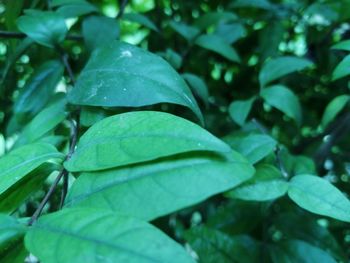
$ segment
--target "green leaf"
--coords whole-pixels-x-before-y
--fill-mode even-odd
[[[259,262],[259,248],[257,243],[250,237],[245,235],[233,236],[228,235],[223,232],[202,226],[191,229],[185,233],[185,239],[190,243],[192,250],[193,248],[198,255],[200,263],[211,263],[215,262],[219,263],[231,263],[235,262],[246,263]]]
[[[231,12],[207,12],[196,20],[195,19],[194,25],[200,29],[200,30],[204,30],[211,26],[224,22],[230,21],[234,21],[238,19],[237,15]]]
[[[72,18],[77,17],[95,12],[98,12],[98,9],[93,5],[86,1],[81,0],[83,1],[52,1],[51,4],[52,7],[58,7],[56,11],[57,13],[66,18]]]
[[[338,114],[343,110],[348,103],[350,99],[350,96],[348,95],[341,95],[336,97],[327,105],[327,106],[323,114],[321,123],[323,127],[326,127],[329,123],[333,121]]]
[[[248,134],[250,135],[238,136],[237,137],[231,136],[225,137],[223,140],[229,144],[232,148],[240,153],[248,159],[250,163],[254,164],[264,158],[274,150],[276,146],[276,141],[268,135],[254,134]]]
[[[96,51],[91,58],[79,77],[75,87],[68,95],[68,99],[71,103],[82,105],[115,107],[120,106],[135,107],[155,104],[160,103],[173,103],[185,106],[191,109],[202,122],[203,117],[194,98],[185,82],[173,68],[166,62],[158,56],[132,45],[115,41],[110,45]]]
[[[233,101],[229,106],[228,110],[229,114],[234,122],[236,122],[238,125],[243,126],[244,125],[253,105],[256,99],[256,97],[253,97],[247,100],[241,100]]]
[[[350,222],[350,201],[344,196],[340,190],[339,190],[328,181],[319,177],[310,175],[297,175],[291,179],[289,188],[288,193],[289,197],[297,204],[301,207],[313,213],[334,218],[343,221]]]
[[[297,57],[286,56],[277,58],[268,61],[264,64],[261,70],[259,75],[259,79],[261,87],[265,86],[269,83],[293,72],[302,70],[313,65],[313,63],[309,60]]]
[[[151,160],[180,153],[192,151],[207,151],[230,152],[230,147],[220,140],[199,126],[182,118],[167,113],[147,111],[125,113],[113,116],[104,119],[93,126],[81,137],[76,150],[71,159],[65,163],[65,167],[70,171],[88,171],[99,170]]]
[[[84,108],[83,106],[81,112],[80,117],[80,121],[81,125],[87,127],[91,126],[97,122],[101,120],[107,116],[107,114],[105,110],[100,108],[92,107],[85,106]]]
[[[176,243],[155,227],[145,222],[123,216],[103,210],[85,209],[66,209],[49,215],[43,216],[29,229],[25,239],[25,244],[29,251],[35,255],[42,262],[48,263],[67,262],[83,262],[88,261],[89,263],[106,262],[118,262],[141,263],[159,262],[176,263],[193,263],[195,262],[180,245]]]
[[[302,115],[301,106],[298,98],[291,90],[284,86],[280,85],[276,85],[266,88],[262,89],[260,94],[265,101],[270,105],[281,111],[289,117],[295,120],[296,124],[300,126],[302,121]]]
[[[59,124],[66,118],[65,107],[65,100],[61,100],[54,103],[36,115],[32,121],[26,126],[16,142],[14,147],[15,147],[36,141],[42,137],[47,133],[53,129]]]
[[[200,33],[200,30],[197,28],[186,24],[181,22],[170,21],[169,24],[169,26],[179,34],[184,37],[187,41],[191,41],[195,39]]]
[[[235,0],[237,1],[232,1],[234,2],[230,5],[234,8],[258,8],[262,9],[269,10],[273,9],[274,5],[272,4],[267,0]]]
[[[239,154],[233,152],[230,158],[224,158],[218,155],[210,154],[186,154],[151,162],[104,171],[88,173],[82,173],[74,183],[68,194],[66,202],[66,207],[77,206],[101,208],[144,219],[149,220],[168,214],[183,208],[200,202],[215,194],[225,191],[237,185],[250,178],[254,172],[254,168]]]
[[[241,38],[245,36],[246,36],[247,33],[245,27],[240,23],[230,23],[224,24],[226,23],[222,23],[218,25],[214,32],[217,35],[224,39],[227,43],[232,44],[234,43]]]
[[[67,28],[63,17],[56,13],[49,11],[25,10],[25,15],[20,17],[17,21],[17,23],[19,30],[27,35],[31,38],[36,42],[42,45],[52,48],[61,43],[65,38],[67,32]]]
[[[284,180],[280,172],[274,166],[266,164],[262,164],[257,166],[256,171],[254,177],[243,184],[239,186],[225,194],[227,197],[232,198],[253,201],[265,201],[272,200],[278,198],[282,196],[287,192],[288,188],[288,182]]]
[[[273,263],[288,263],[292,262],[305,263],[316,263],[314,262],[323,263],[336,263],[336,261],[326,252],[317,247],[310,244],[306,242],[299,240],[289,240],[279,243],[278,245],[270,246],[269,251],[271,255]]]
[[[48,102],[52,97],[56,86],[62,77],[64,68],[62,64],[58,61],[54,60],[49,60],[35,69],[34,73],[26,83],[26,85],[21,89],[18,97],[15,102],[14,109],[15,114],[19,114],[27,116],[33,116],[37,114]]]
[[[350,74],[350,69],[349,71],[350,65],[350,55],[347,55],[337,66],[334,70],[332,76],[332,80],[334,81],[347,76]]]
[[[10,187],[22,179],[29,173],[42,164],[49,160],[54,159],[59,159],[63,158],[63,154],[59,153],[52,145],[41,143],[34,143],[19,148],[12,151],[0,159],[0,194],[4,193]]]
[[[58,170],[59,166],[51,163],[44,163],[35,169],[26,176],[17,182],[0,195],[0,213],[12,213],[25,201],[26,201],[29,196],[35,192],[40,190],[44,184],[45,180],[54,170]]]
[[[124,13],[122,19],[125,20],[135,22],[148,28],[156,32],[160,32],[159,31],[157,27],[147,16],[137,13]]]
[[[90,50],[96,49],[98,47],[103,46],[117,39],[119,35],[119,25],[116,19],[111,18],[103,16],[90,16],[85,18],[82,24],[82,31],[87,48]]]
[[[239,56],[234,48],[222,38],[220,36],[212,34],[205,34],[207,35],[202,35],[197,38],[195,42],[195,44],[199,46],[219,54],[224,57],[231,61],[236,62],[240,62],[240,60]]]
[[[196,75],[189,73],[185,73],[181,75],[186,81],[189,85],[194,94],[195,94],[203,101],[206,106],[208,106],[208,102],[209,96],[208,88],[206,84],[203,80],[203,79],[199,77]]]
[[[350,51],[350,40],[344,40],[346,41],[342,41],[332,46],[331,49],[340,50]]]
[[[165,60],[169,62],[169,63],[173,68],[178,69],[181,67],[182,63],[182,59],[181,55],[174,51],[173,49],[167,48],[165,53],[160,54]]]

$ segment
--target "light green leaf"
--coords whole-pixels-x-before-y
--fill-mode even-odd
[[[70,171],[88,171],[99,170],[151,160],[180,153],[192,151],[207,151],[230,152],[230,147],[220,140],[199,126],[182,118],[167,113],[147,111],[141,111],[137,112],[131,112],[117,115],[106,118],[92,126],[81,138],[77,148],[71,159],[65,163],[65,167]]]
[[[254,134],[248,134],[250,135],[237,136],[237,137],[233,136],[229,136],[223,139],[226,142],[235,150],[242,154],[244,156],[253,164],[259,161],[265,157],[269,154],[275,149],[276,145],[276,141],[268,135]]]
[[[35,41],[40,44],[52,48],[61,43],[65,38],[67,31],[67,29],[64,18],[58,14],[50,11],[26,10],[25,15],[20,17],[17,21],[17,23],[19,30],[27,35]]]
[[[261,95],[264,100],[270,105],[281,111],[289,117],[295,120],[296,124],[301,126],[302,119],[302,115],[301,106],[298,98],[291,90],[284,86],[280,85],[275,85],[261,90]]]
[[[240,62],[240,58],[235,49],[222,38],[217,35],[211,34],[205,34],[207,35],[202,35],[197,38],[195,42],[195,44],[199,46],[214,52],[234,62]]]
[[[270,247],[269,251],[272,258],[272,263],[289,263],[293,262],[304,263],[336,263],[336,261],[325,251],[319,248],[301,240],[287,240],[289,241],[284,241]]]
[[[92,56],[84,69],[78,79],[75,87],[68,95],[68,100],[73,104],[114,107],[119,106],[135,107],[155,104],[160,103],[173,103],[185,106],[191,109],[202,122],[203,118],[199,108],[189,88],[179,74],[166,62],[162,58],[135,46],[116,41],[110,45],[97,50]]]
[[[103,46],[117,39],[119,35],[119,25],[116,19],[111,18],[103,16],[90,16],[85,18],[82,24],[82,32],[87,48],[90,50],[96,49],[98,47]]]
[[[6,190],[23,178],[29,173],[42,164],[51,159],[59,159],[63,158],[63,154],[60,153],[51,145],[43,143],[34,143],[19,148],[12,151],[0,159],[0,194],[4,193]]]
[[[333,121],[337,115],[341,112],[348,103],[350,99],[350,96],[348,95],[342,95],[335,97],[327,106],[322,117],[322,119],[321,123],[323,127],[326,127],[329,123]]]
[[[137,13],[124,13],[122,19],[125,20],[135,22],[144,26],[156,32],[160,32],[159,31],[157,27],[147,16]]]
[[[253,97],[247,100],[241,100],[233,101],[229,106],[228,110],[229,114],[234,122],[236,122],[238,125],[243,126],[245,123],[251,109],[256,99],[256,97]]]
[[[25,244],[29,251],[35,255],[42,262],[48,263],[67,262],[84,262],[88,261],[89,263],[114,262],[143,263],[159,262],[176,263],[193,263],[195,262],[180,245],[176,243],[155,227],[145,222],[123,216],[110,212],[102,210],[86,209],[66,209],[49,215],[43,216],[29,229],[25,239]]]
[[[185,154],[156,161],[104,171],[88,173],[82,173],[72,186],[66,200],[66,207],[77,206],[101,208],[144,219],[151,220],[200,202],[215,194],[225,191],[237,185],[250,178],[254,172],[254,168],[239,154],[233,152],[228,159],[215,154]]]
[[[282,196],[287,192],[288,188],[288,182],[284,180],[280,172],[274,166],[266,164],[262,164],[257,166],[256,171],[254,177],[246,182],[242,185],[237,187],[225,194],[227,197],[232,198],[253,201],[265,201],[272,200],[278,198]]]
[[[21,89],[18,97],[15,102],[14,109],[15,114],[19,114],[27,116],[33,116],[37,114],[48,102],[52,97],[55,88],[62,77],[64,68],[62,64],[58,61],[54,60],[50,60],[36,68],[33,74],[27,82],[25,86]]]
[[[221,23],[229,21],[234,21],[238,19],[237,15],[231,12],[207,12],[196,20],[195,19],[194,25],[199,28],[199,29],[204,30],[211,26]]]
[[[179,34],[184,37],[187,41],[191,41],[195,39],[200,33],[200,31],[198,28],[191,26],[188,25],[181,22],[170,21],[169,24],[169,26]]]
[[[59,14],[66,18],[72,18],[77,17],[91,13],[96,12],[98,12],[98,10],[95,6],[88,2],[83,0],[81,1],[55,1],[51,2],[51,6],[54,7],[58,7],[56,11]]]
[[[350,55],[347,55],[337,66],[334,70],[332,76],[332,80],[334,81],[347,76],[350,75]]]
[[[340,50],[350,51],[350,40],[344,40],[346,41],[342,41],[332,46],[331,49]]]
[[[309,60],[297,57],[286,56],[280,57],[272,59],[265,63],[262,68],[259,75],[259,79],[261,87],[265,86],[269,83],[293,72],[302,70],[313,65],[313,63]]]
[[[350,222],[350,201],[334,186],[326,180],[316,176],[308,175],[297,175],[291,179],[289,188],[288,193],[289,197],[297,204],[301,207],[313,213],[334,218],[343,221]]]
[[[206,106],[208,106],[208,102],[209,96],[208,88],[206,84],[203,80],[203,79],[199,77],[196,75],[189,73],[185,73],[181,75],[186,81],[189,85],[194,94],[195,94],[203,101]]]
[[[251,237],[244,235],[231,236],[217,230],[202,226],[193,228],[185,232],[185,238],[199,257],[199,262],[204,263],[231,263],[235,262],[246,263],[259,262],[259,246]]]

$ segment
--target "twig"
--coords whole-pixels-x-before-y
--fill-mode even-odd
[[[128,4],[128,0],[122,0],[121,2],[119,11],[116,17],[116,19],[120,19],[123,15],[127,4]]]
[[[19,32],[9,31],[1,31],[0,29],[0,38],[15,38],[22,39],[26,37],[27,37],[27,35],[23,33]],[[84,38],[80,35],[69,34],[71,35],[67,35],[66,38],[67,40],[82,41],[83,39]]]

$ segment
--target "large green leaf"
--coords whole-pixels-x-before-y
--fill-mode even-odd
[[[202,116],[197,104],[189,88],[179,74],[166,62],[162,58],[142,49],[132,45],[116,41],[110,45],[100,49],[95,52],[82,72],[77,81],[75,88],[68,94],[68,98],[71,103],[75,104],[95,106],[106,106],[110,107],[121,106],[142,106],[160,103],[173,103],[185,106],[189,108],[202,120]]]
[[[300,126],[302,119],[302,115],[301,106],[298,98],[291,90],[284,86],[280,85],[277,85],[265,88],[261,91],[261,95],[264,100],[270,105],[276,108],[281,111],[289,117],[295,120],[295,122]]]
[[[287,192],[288,188],[288,182],[283,178],[281,174],[274,166],[266,164],[262,164],[257,166],[256,172],[253,178],[246,182],[242,185],[237,187],[225,194],[228,197],[238,199],[254,201],[266,201],[275,199],[282,196]]]
[[[159,31],[157,27],[147,16],[137,13],[125,13],[122,18],[125,20],[138,23],[156,32],[158,32]]]
[[[28,115],[32,116],[38,113],[48,102],[51,98],[57,84],[62,77],[63,71],[64,70],[63,66],[59,61],[53,60],[49,60],[35,69],[34,73],[26,83],[26,85],[21,89],[18,97],[14,105],[14,112],[17,114]]]
[[[147,111],[140,111],[138,112],[131,112],[108,117],[92,126],[81,138],[77,148],[71,159],[65,163],[65,167],[70,171],[88,171],[99,170],[151,160],[184,152],[195,151],[207,151],[230,152],[230,147],[220,140],[199,126],[182,118],[167,113]]]
[[[195,262],[183,248],[156,228],[148,223],[102,210],[86,209],[63,209],[65,210],[42,217],[29,229],[25,239],[25,244],[28,250],[36,256],[42,262],[48,263],[67,262],[87,262],[91,263],[114,262],[145,263],[161,262],[174,263],[193,263]]]
[[[82,24],[82,31],[86,45],[88,49],[92,50],[100,46],[103,46],[117,39],[119,35],[119,25],[116,19],[111,18],[103,16],[90,16],[85,18]]]
[[[337,262],[325,251],[321,249],[306,242],[299,240],[289,240],[280,243],[277,245],[270,246],[269,252],[270,252],[273,263],[289,263],[293,262],[304,263],[335,263]]]
[[[200,263],[235,263],[233,262],[247,263],[258,262],[259,254],[259,248],[257,243],[253,239],[248,236],[241,235],[237,236],[232,236],[228,235],[223,232],[202,226],[191,229],[185,233],[185,238],[198,255]]]
[[[256,100],[256,97],[253,97],[247,100],[241,100],[233,101],[229,106],[228,110],[229,114],[233,120],[233,121],[237,123],[238,125],[243,126],[246,121],[247,118],[255,100]]]
[[[323,114],[321,123],[323,127],[325,127],[331,122],[335,119],[335,118],[344,108],[349,102],[350,100],[350,96],[348,95],[341,95],[336,97],[327,105],[327,106]]]
[[[309,211],[317,214],[331,217],[343,221],[350,222],[350,201],[334,186],[326,180],[316,176],[308,175],[297,175],[291,179],[289,188],[288,193],[289,197],[297,204],[301,207]]]
[[[35,41],[40,44],[49,47],[54,47],[59,44],[63,41],[67,33],[67,29],[64,18],[55,12],[47,11],[30,10],[26,10],[25,15],[20,17],[17,21],[18,29],[27,35]]]
[[[220,156],[211,154],[187,154],[152,162],[110,170],[81,174],[70,190],[66,202],[66,206],[78,206],[102,208],[114,211],[148,220],[167,214],[199,202],[213,195],[229,189],[250,178],[254,172],[254,168],[242,157],[237,153],[233,152],[229,159]]]
[[[271,137],[267,135],[257,134],[252,134],[246,135],[241,136],[233,136],[235,135],[224,137],[224,141],[228,143],[232,148],[240,153],[248,159],[253,164],[259,161],[266,156],[271,153],[275,149],[276,145],[276,141]]]
[[[0,194],[4,193],[7,189],[16,183],[23,178],[29,173],[42,164],[51,159],[63,158],[63,154],[60,153],[51,145],[43,143],[34,143],[19,148],[12,151],[0,159]]]
[[[217,35],[211,34],[205,34],[207,35],[202,35],[197,38],[195,42],[195,44],[199,46],[212,51],[219,54],[224,57],[234,62],[240,62],[240,60],[239,56],[236,51],[230,44],[226,42],[226,40]]]
[[[281,57],[269,60],[263,67],[260,72],[259,77],[260,84],[263,88],[267,84],[275,80],[293,72],[302,70],[313,65],[313,63],[306,59],[296,57],[287,56]]]
[[[350,55],[347,55],[337,66],[334,70],[332,76],[332,81],[337,80],[346,76],[350,75],[350,69],[349,71],[350,65]]]

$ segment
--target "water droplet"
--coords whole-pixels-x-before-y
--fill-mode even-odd
[[[123,91],[127,91],[127,89],[125,88],[123,88]]]
[[[105,96],[102,98],[105,100],[107,100],[107,97]]]

